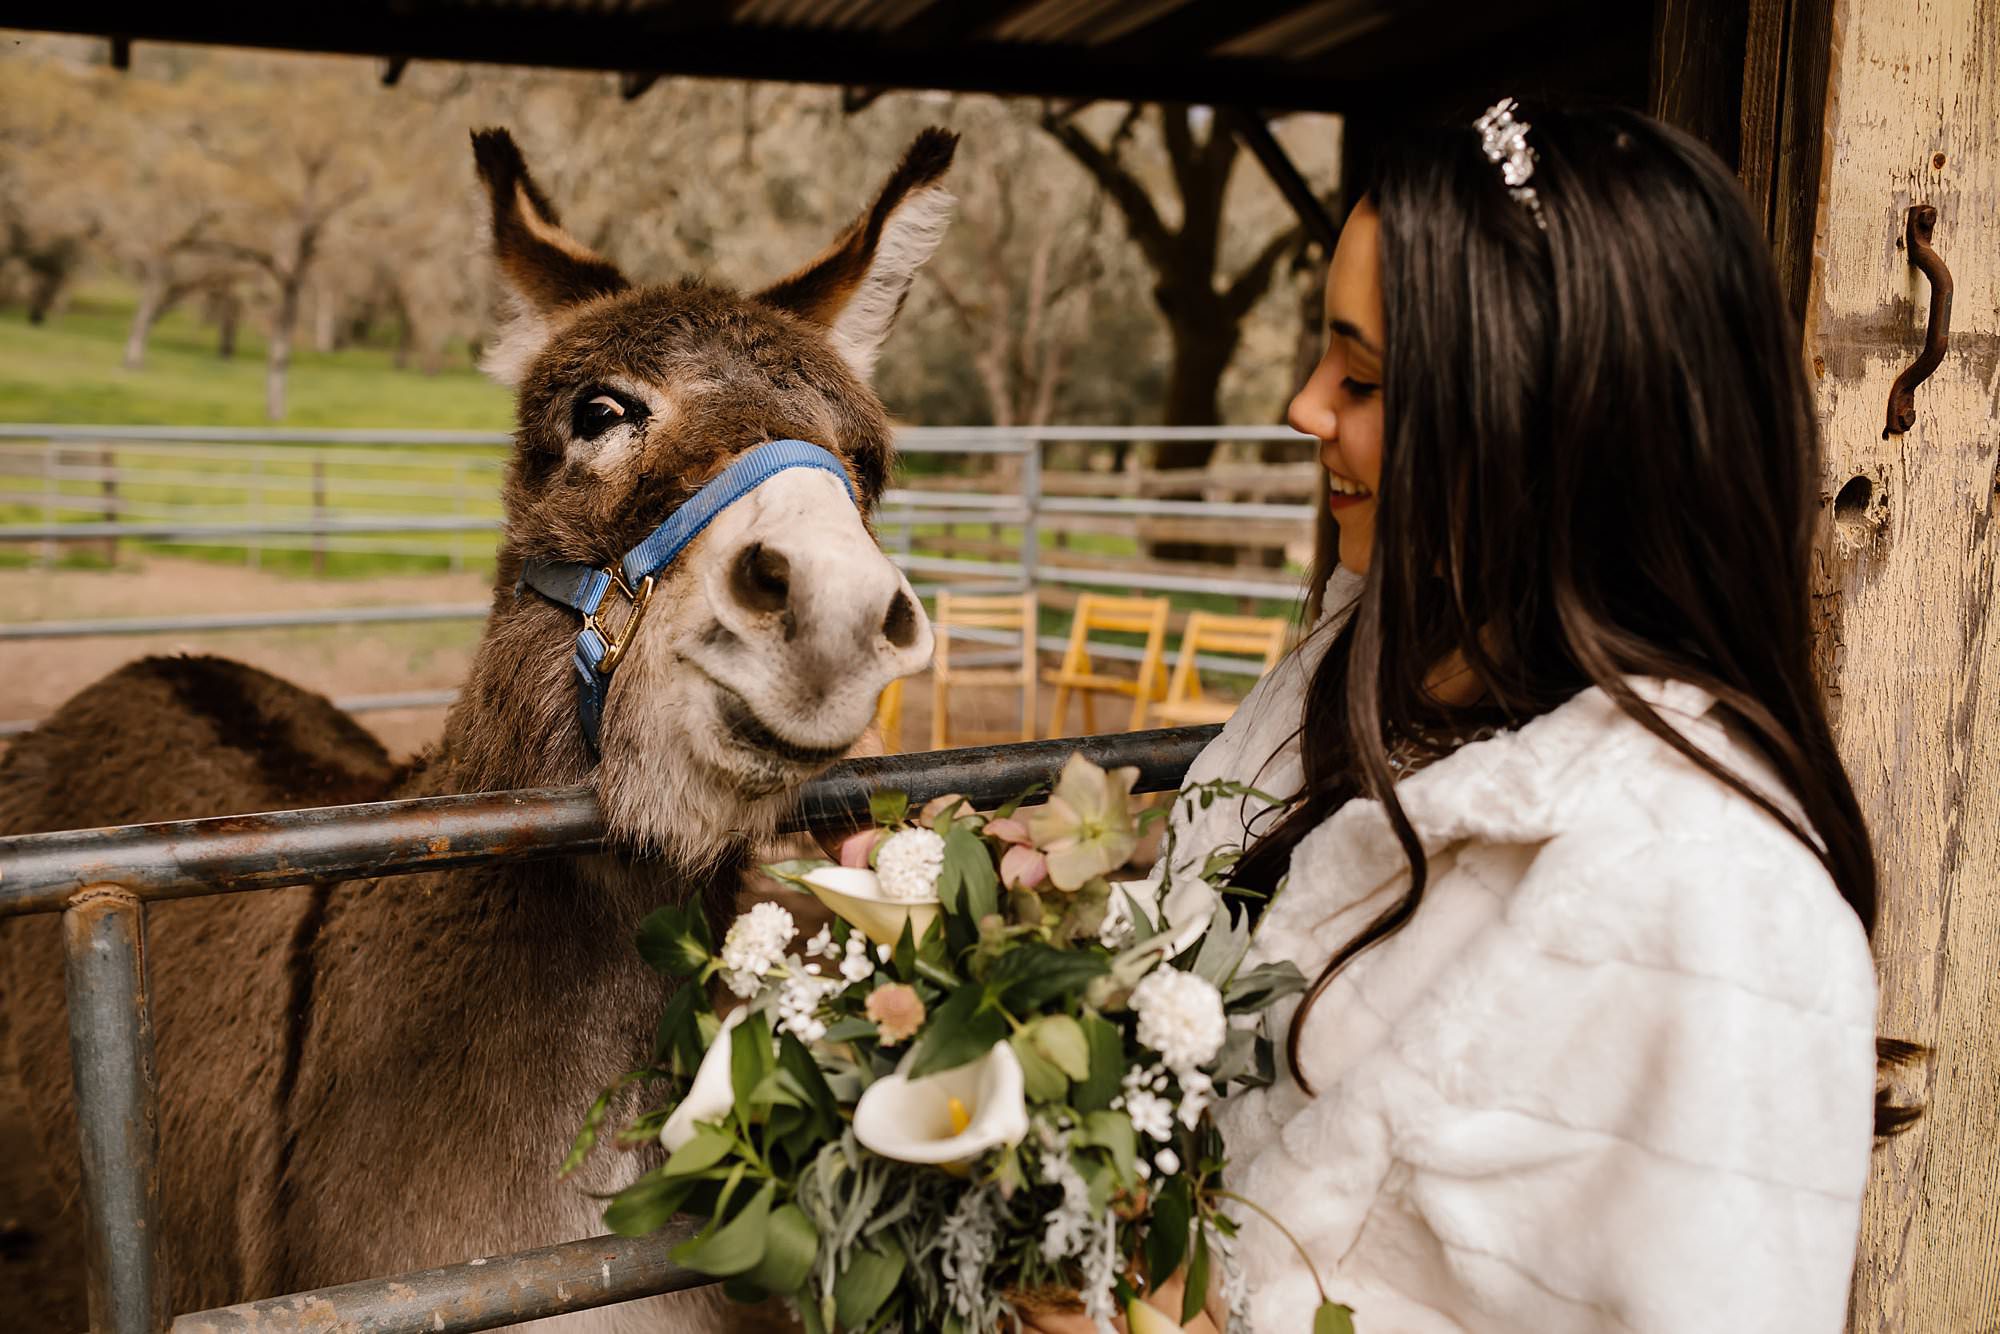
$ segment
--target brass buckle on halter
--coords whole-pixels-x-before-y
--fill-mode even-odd
[[[631,609],[622,631],[615,636],[599,621],[597,611],[585,617],[585,627],[594,630],[608,647],[594,668],[600,676],[608,676],[623,657],[648,609],[655,589],[655,578],[649,575],[640,584],[636,592],[626,583],[618,567],[609,565],[602,568],[613,586],[627,601]]]

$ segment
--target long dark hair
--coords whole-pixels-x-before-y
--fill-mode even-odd
[[[1337,952],[1306,993],[1287,1038],[1287,1063],[1303,1087],[1298,1041],[1304,1016],[1344,964],[1405,926],[1423,901],[1429,870],[1416,833],[1396,797],[1389,755],[1440,755],[1482,724],[1519,725],[1596,684],[1631,719],[1768,813],[1817,854],[1845,899],[1872,931],[1877,887],[1869,836],[1838,756],[1810,666],[1809,576],[1819,494],[1819,445],[1798,330],[1780,294],[1765,240],[1728,169],[1697,141],[1633,111],[1526,108],[1539,213],[1513,198],[1471,128],[1417,131],[1382,153],[1370,195],[1378,212],[1385,329],[1383,458],[1372,560],[1356,607],[1310,678],[1299,737],[1305,784],[1283,819],[1252,841],[1234,874],[1240,886],[1274,891],[1299,840],[1350,798],[1378,799],[1412,866],[1409,889]],[[1629,687],[1630,675],[1684,680],[1712,693],[1723,718],[1762,751],[1803,814],[1802,822],[1681,736]],[[1478,707],[1451,709],[1424,685],[1432,668],[1459,654],[1484,688]],[[1878,1099],[1878,1130],[1916,1114]]]

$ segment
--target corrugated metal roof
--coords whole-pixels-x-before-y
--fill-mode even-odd
[[[1651,5],[1593,0],[1363,0],[349,0],[316,6],[15,0],[2,22],[14,26],[152,40],[187,41],[410,58],[544,65],[652,74],[762,78],[879,87],[932,87],[1060,97],[1202,102],[1280,109],[1414,109],[1431,100],[1471,101],[1491,89],[1644,99]]]

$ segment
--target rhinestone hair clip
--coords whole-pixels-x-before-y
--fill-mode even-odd
[[[1495,104],[1474,122],[1473,128],[1480,134],[1485,157],[1500,167],[1502,179],[1515,200],[1529,208],[1538,226],[1546,229],[1537,192],[1529,183],[1533,175],[1538,154],[1526,142],[1531,123],[1517,120],[1514,114],[1518,105],[1514,98],[1508,96]]]

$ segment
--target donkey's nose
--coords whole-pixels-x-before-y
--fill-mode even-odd
[[[779,612],[787,608],[791,592],[791,562],[783,553],[760,541],[753,541],[743,548],[732,563],[727,589],[733,600],[745,610],[755,613]]]

